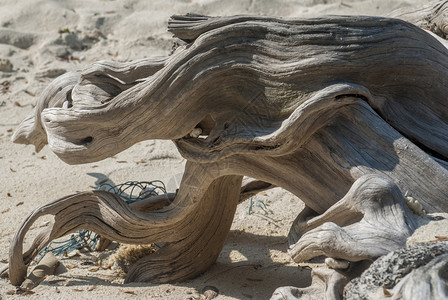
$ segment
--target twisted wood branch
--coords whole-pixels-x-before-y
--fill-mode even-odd
[[[403,245],[404,240],[416,227],[415,218],[403,204],[402,193],[409,192],[428,212],[448,211],[446,180],[448,176],[448,50],[438,38],[407,22],[396,19],[373,17],[329,17],[310,19],[286,19],[246,16],[216,18],[194,15],[172,16],[168,29],[185,42],[168,58],[143,60],[133,63],[98,62],[79,74],[68,74],[54,81],[43,94],[33,114],[20,125],[13,138],[15,142],[35,144],[39,150],[45,143],[64,161],[73,164],[97,161],[115,154],[144,139],[171,139],[188,162],[179,192],[171,205],[149,212],[137,212],[105,192],[89,192],[63,198],[34,211],[20,228],[11,246],[10,275],[13,284],[20,284],[26,272],[26,263],[49,240],[81,228],[91,229],[108,238],[131,243],[167,242],[166,246],[138,263],[127,276],[128,281],[150,280],[164,282],[195,276],[212,264],[221,249],[230,226],[238,199],[243,199],[255,191],[277,186],[287,189],[305,202],[307,209],[299,215],[289,237],[299,250],[292,254],[301,261],[313,257],[307,249],[318,249],[320,253],[352,261],[375,257]],[[47,213],[54,214],[56,221],[52,229],[42,234],[24,257],[21,248],[24,235],[36,218]],[[353,240],[353,247],[344,247],[343,238],[367,236],[369,247]],[[259,180],[245,185],[240,196],[242,176],[248,176]],[[346,232],[321,239],[322,232],[330,228],[332,232]],[[442,32],[444,19],[436,17],[434,21]],[[311,221],[303,218],[320,215]],[[393,238],[393,243],[379,244]],[[378,222],[388,226],[375,227]]]

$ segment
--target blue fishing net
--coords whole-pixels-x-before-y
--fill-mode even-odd
[[[98,186],[97,190],[101,190],[113,193],[117,195],[122,199],[129,204],[162,194],[166,194],[166,188],[163,182],[158,180],[153,181],[129,181],[122,184],[114,185],[107,182]],[[35,264],[39,263],[46,253],[51,252],[56,256],[65,256],[71,251],[84,248],[92,251],[98,242],[99,238],[98,234],[88,230],[80,230],[71,235],[68,239],[60,241],[52,241],[38,253],[34,261]]]

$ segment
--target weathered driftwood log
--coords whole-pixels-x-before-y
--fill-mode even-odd
[[[313,269],[311,273],[312,277],[312,282],[311,286],[305,288],[289,287],[281,287],[276,289],[272,295],[271,300],[288,300],[292,299],[323,300],[337,300],[342,299],[343,291],[344,288],[351,278],[360,274],[359,270],[366,267],[364,263],[358,263],[357,265],[352,266],[345,270],[337,270],[324,267],[318,267]]]
[[[334,270],[322,267],[317,268],[312,271],[313,282],[311,286],[306,288],[286,287],[277,288],[270,300],[314,299],[319,300],[323,299],[334,300],[343,299],[350,300],[367,299],[372,300],[387,299],[402,300],[425,299],[447,299],[448,295],[447,287],[448,283],[448,242],[434,242],[414,245],[394,251],[378,259],[361,274],[358,273],[368,265],[364,263],[359,263],[344,270]]]
[[[51,252],[47,252],[42,259],[33,269],[22,284],[21,283],[20,289],[24,291],[28,291],[33,289],[41,283],[48,275],[52,275],[54,274],[59,263],[58,259]]]
[[[43,95],[33,115],[22,123],[13,138],[16,142],[36,144],[37,149],[46,143],[59,157],[71,165],[105,159],[145,139],[171,139],[188,162],[178,193],[170,205],[151,212],[137,212],[107,192],[89,192],[66,197],[35,210],[21,226],[11,245],[9,271],[12,284],[20,284],[26,274],[26,263],[50,240],[82,228],[93,230],[106,238],[128,243],[167,242],[160,250],[137,263],[127,276],[127,281],[153,281],[164,282],[189,278],[203,272],[214,262],[222,247],[240,196],[242,176],[248,176],[260,180],[244,187],[242,199],[251,194],[245,192],[277,186],[287,189],[306,203],[306,209],[292,227],[291,239],[300,251],[292,252],[300,261],[315,256],[307,249],[318,249],[318,253],[351,261],[373,258],[400,247],[417,222],[404,204],[402,193],[407,192],[420,202],[427,212],[448,211],[448,102],[448,49],[435,37],[414,25],[396,19],[372,17],[330,17],[310,19],[285,19],[243,16],[215,18],[193,15],[172,17],[168,29],[187,43],[163,60],[148,59],[135,63],[98,62],[82,72],[75,84],[72,76],[53,82]],[[22,256],[22,239],[32,223],[43,214],[55,214],[55,225]],[[345,247],[344,237],[369,237],[364,241],[351,240],[352,247]],[[318,218],[305,221],[304,216]],[[64,92],[52,92],[68,87]],[[329,231],[338,235],[325,235]]]
[[[391,16],[397,18],[404,20],[420,27],[424,29],[432,32],[444,39],[447,39],[448,35],[448,1],[444,0],[445,1],[433,1],[421,7],[415,8],[406,8],[397,10],[391,13]]]
[[[175,201],[168,207],[152,213],[142,213],[134,210],[116,195],[102,191],[88,192],[62,198],[37,209],[28,217],[16,234],[10,251],[9,278],[13,284],[20,284],[26,275],[26,264],[51,240],[83,228],[88,228],[109,239],[127,243],[146,244],[156,242],[168,242],[165,246],[148,259],[144,258],[128,273],[127,281],[147,281],[153,279],[162,282],[176,280],[183,280],[191,276],[192,271],[197,274],[204,272],[207,267],[215,261],[222,247],[230,227],[238,200],[241,184],[241,176],[222,176],[207,185],[206,189],[201,188],[201,183],[212,180],[199,164],[187,164],[185,174],[180,188],[186,192],[177,195]],[[22,245],[25,234],[36,219],[45,214],[55,215],[53,228],[27,251],[22,256]],[[154,267],[152,273],[145,268],[147,264]],[[191,224],[198,226],[192,233]]]
[[[291,286],[277,288],[270,299],[271,300],[306,299],[341,299],[340,291],[348,282],[344,275],[336,271],[325,268],[319,267],[313,269],[312,272],[313,281],[311,286],[305,288],[289,287]]]
[[[355,182],[345,197],[330,208],[320,216],[307,220],[301,215],[295,220],[289,235],[291,245],[289,252],[294,261],[303,262],[322,255],[329,257],[352,261],[373,260],[388,253],[393,249],[401,248],[406,244],[406,240],[415,230],[418,226],[416,218],[406,204],[405,200],[398,187],[388,178],[376,175],[364,175]]]

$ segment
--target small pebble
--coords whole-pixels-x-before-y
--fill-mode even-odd
[[[346,269],[349,267],[350,263],[349,261],[339,259],[331,258],[326,258],[325,261],[325,263],[329,268],[334,269]]]
[[[217,297],[219,293],[219,291],[216,287],[212,286],[205,286],[202,290],[202,294],[204,295],[205,299],[205,300],[209,300],[213,299]]]
[[[12,72],[13,70],[13,66],[9,59],[0,59],[0,72]]]

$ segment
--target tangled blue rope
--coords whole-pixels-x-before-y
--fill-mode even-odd
[[[248,212],[249,215],[253,213],[254,207],[257,207],[262,209],[265,213],[269,213],[267,205],[261,200],[254,200],[254,197],[252,197],[251,196],[250,201]]]
[[[122,199],[129,204],[149,198],[158,195],[166,193],[166,188],[163,182],[158,180],[153,181],[129,181],[122,184],[114,185],[107,183],[102,184],[96,189],[113,193],[117,195]],[[39,263],[42,258],[49,252],[51,252],[56,256],[66,255],[70,252],[74,250],[86,248],[90,251],[93,251],[98,241],[99,235],[88,230],[80,230],[71,235],[69,239],[62,241],[52,241],[38,253],[34,261],[35,264]]]
[[[116,194],[125,201],[129,204],[138,201],[146,199],[150,197],[155,196],[166,193],[166,188],[163,182],[158,180],[152,181],[141,181],[143,182],[135,181],[129,181],[122,184],[116,185],[112,185],[108,183],[105,183],[99,186],[97,189],[107,191]]]

